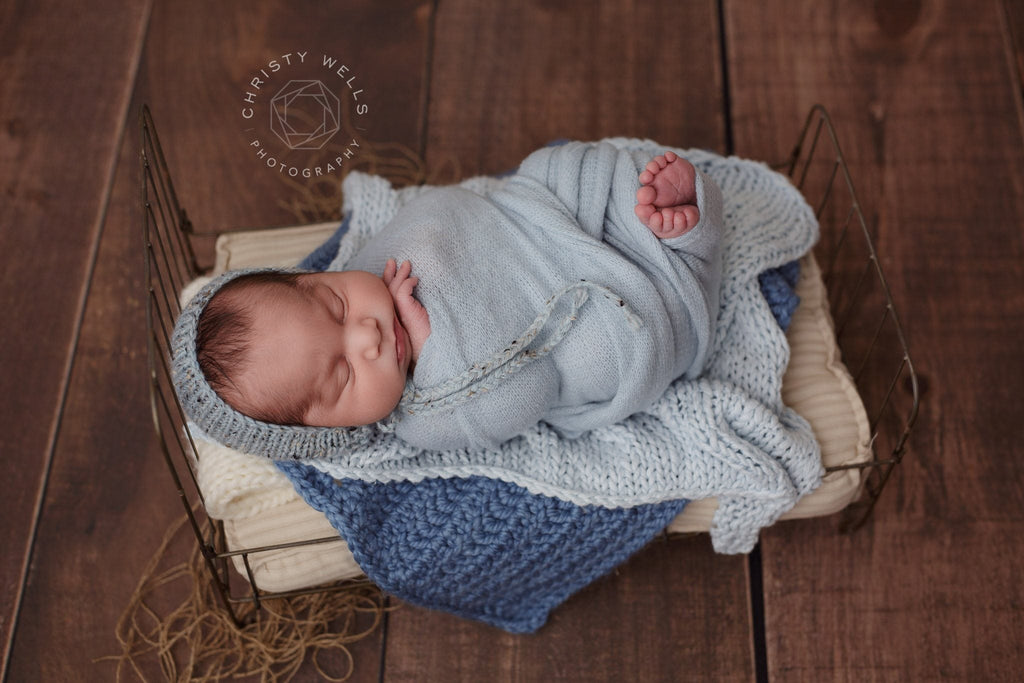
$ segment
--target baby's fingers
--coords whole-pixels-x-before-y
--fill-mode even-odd
[[[418,283],[418,278],[413,277],[396,284],[392,289],[392,292],[396,307],[403,316],[420,304],[413,295],[413,291]]]
[[[389,287],[395,276],[397,269],[396,261],[392,258],[387,260],[383,271],[382,278],[385,284]]]
[[[389,259],[386,263],[382,279],[394,298],[399,296],[401,286],[406,282],[411,272],[412,267],[410,261],[405,261],[400,265],[396,267],[395,259]]]
[[[402,281],[398,289],[398,294],[402,296],[407,296],[411,297],[414,289],[418,283],[418,277],[410,277]]]

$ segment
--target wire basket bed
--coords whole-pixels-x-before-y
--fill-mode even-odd
[[[870,457],[863,462],[827,467],[828,472],[852,468],[862,473],[860,497],[841,512],[840,531],[851,532],[866,522],[894,469],[902,459],[919,410],[918,383],[905,338],[862,206],[859,202],[830,117],[822,106],[811,109],[788,159],[777,166],[786,172],[814,209],[822,228],[822,239],[814,251],[822,270],[842,359],[852,375],[870,422]],[[236,623],[241,623],[239,605],[252,604],[258,609],[262,601],[328,591],[341,591],[370,583],[364,578],[283,591],[260,590],[250,560],[260,554],[343,541],[337,534],[255,547],[230,548],[223,523],[209,516],[194,466],[200,454],[172,385],[168,360],[171,330],[180,310],[178,295],[201,271],[192,242],[197,234],[177,197],[150,111],[142,108],[141,192],[147,307],[148,363],[152,416],[161,451],[218,595]],[[231,571],[235,560],[245,571]]]

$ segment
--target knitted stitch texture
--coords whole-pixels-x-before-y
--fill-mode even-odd
[[[545,623],[551,611],[574,593],[625,561],[680,513],[686,500],[616,509],[577,505],[535,494],[513,484],[483,477],[378,483],[348,479],[336,480],[308,464],[277,462],[309,505],[323,512],[346,540],[359,566],[380,587],[407,602],[487,623],[514,633],[534,632]],[[793,290],[800,269],[797,262],[760,274],[761,288],[772,312],[784,330],[799,301]],[[299,265],[304,269],[325,270],[337,248],[337,237],[347,231],[349,215],[333,237],[333,247],[321,247]]]
[[[401,403],[395,434],[402,442],[421,449],[494,448],[541,421],[563,435],[575,435],[619,421],[652,405],[677,376],[696,377],[702,369],[712,340],[721,264],[722,202],[717,187],[698,172],[695,182],[701,221],[684,235],[659,241],[635,215],[637,176],[651,158],[607,143],[570,142],[531,153],[515,174],[478,192],[456,187],[439,188],[401,205],[382,230],[350,258],[341,257],[330,268],[381,272],[388,258],[411,261],[419,281],[415,294],[430,315],[431,332],[420,354],[413,377],[416,392]]]
[[[443,452],[415,451],[395,439],[385,439],[368,450],[332,454],[311,463],[336,478],[349,477],[370,481],[419,480],[435,477],[485,476],[515,483],[530,491],[583,505],[615,507],[717,496],[720,502],[711,534],[716,551],[747,552],[754,546],[759,528],[770,524],[821,481],[820,453],[808,424],[781,402],[781,378],[788,359],[788,346],[760,291],[757,274],[786,263],[806,252],[817,238],[817,223],[803,198],[785,177],[758,163],[692,150],[679,152],[717,183],[724,195],[726,228],[722,291],[715,342],[705,374],[696,381],[676,381],[650,411],[566,441],[542,423],[496,450]],[[353,211],[352,250],[394,214],[405,198],[374,179],[351,175],[345,182],[346,209]],[[615,140],[614,144],[653,155],[663,149],[645,141]],[[346,258],[344,239],[338,260]]]
[[[656,505],[619,509],[577,506],[554,498],[532,494],[513,484],[481,477],[376,483],[347,479],[335,483],[326,475],[302,463],[277,463],[309,504],[322,511],[341,532],[361,569],[383,590],[413,604],[488,623],[514,633],[534,632],[544,624],[550,611],[570,596],[623,562],[659,532],[681,511],[686,501],[672,501]]]
[[[711,536],[720,552],[746,552],[755,544],[758,530],[774,520],[820,482],[821,468],[817,446],[805,421],[780,403],[781,376],[788,358],[788,347],[758,289],[757,273],[797,258],[814,243],[817,227],[809,207],[787,180],[762,165],[691,150],[678,152],[715,180],[726,198],[724,274],[717,332],[706,374],[697,380],[675,382],[650,411],[567,442],[543,424],[491,451],[417,452],[383,430],[350,430],[263,425],[230,410],[211,393],[196,388],[196,368],[189,366],[186,324],[177,328],[174,364],[178,389],[191,416],[205,418],[204,430],[216,439],[245,451],[281,458],[302,457],[334,477],[378,481],[420,481],[427,478],[482,476],[517,484],[529,491],[580,504],[614,508],[717,495],[721,501]],[[382,180],[351,173],[345,184],[346,211],[353,213],[352,227],[339,249],[339,259],[382,226],[405,200],[426,188],[395,191]],[[664,150],[652,142],[613,139],[613,145],[652,156]],[[501,181],[478,179],[462,184],[470,189]]]
[[[309,505],[322,512],[346,540],[359,566],[382,589],[410,603],[481,621],[514,633],[534,632],[546,622],[549,613],[567,598],[622,563],[681,512],[686,500],[621,509],[580,506],[533,493],[508,482],[480,477],[377,483],[332,478],[308,464],[281,462],[276,463]],[[339,240],[348,230],[351,212],[333,236],[300,264],[300,269],[325,270],[336,255]],[[780,286],[772,288],[771,308],[792,311],[797,304],[794,293]],[[765,273],[766,278],[775,281],[778,276]]]
[[[535,494],[501,480],[476,477],[461,479],[428,479],[415,484],[408,482],[372,483],[349,479],[335,480],[308,464],[277,462],[310,506],[322,511],[347,540],[358,564],[380,587],[409,602],[486,622],[513,632],[530,632],[542,626],[551,610],[581,588],[624,561],[679,513],[686,501],[614,509],[582,506]],[[797,303],[790,286],[796,282],[796,262],[760,274],[761,288],[775,317],[784,328]],[[338,232],[300,264],[301,269],[324,270],[337,253],[340,238],[347,233],[352,214],[350,208]]]
[[[680,513],[686,500],[616,509],[577,505],[535,494],[513,484],[483,477],[376,483],[348,479],[336,480],[308,464],[277,462],[309,505],[324,513],[347,541],[359,566],[378,586],[407,602],[487,623],[514,633],[534,632],[545,623],[551,610],[579,590],[625,561]],[[772,312],[785,330],[798,302],[792,289],[799,272],[797,262],[761,274],[762,290]],[[337,237],[348,230],[350,214],[334,236],[334,249],[321,247],[299,265],[312,270],[325,270],[337,248]]]

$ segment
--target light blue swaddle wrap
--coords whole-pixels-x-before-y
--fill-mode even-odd
[[[681,237],[659,240],[635,215],[637,176],[651,157],[621,150],[609,143],[569,143],[533,152],[514,175],[475,192],[461,187],[435,189],[407,202],[351,259],[341,254],[327,270],[362,270],[380,274],[388,258],[410,261],[419,280],[415,295],[430,314],[431,330],[412,377],[416,390],[400,405],[395,433],[401,441],[417,448],[435,450],[495,448],[541,421],[567,438],[617,422],[653,404],[675,378],[699,375],[711,344],[721,268],[722,200],[717,188],[698,173],[699,224]],[[349,176],[345,192],[359,197],[360,176]],[[529,329],[537,336],[528,342],[522,332]]]
[[[494,449],[435,451],[412,447],[393,434],[374,435],[367,445],[326,450],[307,461],[335,478],[350,478],[373,482],[480,476],[511,482],[530,491],[582,505],[626,507],[673,500],[718,497],[720,502],[710,535],[719,552],[748,552],[756,542],[759,529],[772,523],[821,481],[820,451],[807,422],[781,402],[781,381],[788,359],[789,347],[759,289],[757,274],[792,261],[808,251],[817,239],[817,222],[802,196],[785,177],[756,162],[722,157],[698,150],[678,151],[718,185],[725,200],[723,274],[716,330],[702,376],[674,381],[650,409],[568,440],[542,421]],[[383,179],[352,174],[345,184],[346,213],[354,215],[348,235],[342,241],[334,266],[348,263],[400,209],[430,188],[392,189]],[[665,149],[650,141],[615,139],[607,142],[633,159],[651,158]],[[459,186],[487,197],[508,180],[475,177]],[[571,167],[557,157],[559,183],[572,183]],[[578,164],[576,178],[602,170]]]

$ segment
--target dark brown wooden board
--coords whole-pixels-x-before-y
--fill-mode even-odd
[[[0,8],[0,216],[0,305],[4,318],[0,347],[0,419],[4,428],[0,474],[4,492],[0,502],[0,645],[6,658],[60,413],[77,329],[113,169],[143,36],[148,4],[110,0],[86,7],[63,2],[5,3]],[[121,36],[119,42],[106,41],[109,33]]]
[[[1015,343],[1024,326],[1023,160],[1020,69],[1024,11],[1017,1],[898,3],[723,3],[724,27],[718,28],[718,2],[654,8],[609,2],[582,10],[571,3],[529,1],[497,9],[466,2],[404,3],[171,3],[114,4],[84,12],[64,2],[0,6],[0,137],[2,300],[8,323],[0,340],[4,483],[0,634],[11,649],[4,680],[110,679],[112,667],[92,660],[117,651],[112,630],[146,562],[179,509],[151,433],[144,376],[135,106],[151,103],[183,202],[201,231],[293,223],[295,188],[259,164],[238,121],[244,85],[267,60],[292,49],[337,53],[366,85],[368,141],[393,141],[422,154],[443,179],[505,170],[549,139],[632,135],[723,151],[766,160],[784,159],[811,103],[824,102],[832,112],[920,371],[923,407],[909,453],[866,528],[852,536],[837,536],[835,518],[783,523],[762,535],[765,629],[751,619],[746,561],[712,554],[706,536],[655,543],[611,575],[572,597],[537,635],[524,637],[402,604],[386,628],[355,646],[355,680],[751,680],[756,666],[750,643],[764,638],[768,680],[1014,680],[1022,667],[1022,594],[1015,568],[1022,551],[1022,360]],[[23,282],[43,283],[26,298]],[[308,665],[298,680],[316,679]]]
[[[1010,566],[1024,554],[1021,394],[1024,389],[1024,366],[1017,341],[1024,332],[1024,243],[1020,227],[1024,221],[1024,162],[1017,76],[1012,70],[1000,2],[959,3],[767,3],[726,4],[733,126],[738,153],[762,158],[786,153],[777,134],[800,123],[810,104],[820,101],[831,109],[897,303],[922,380],[923,406],[907,459],[890,484],[867,527],[851,537],[836,535],[834,518],[782,524],[762,535],[768,666],[770,680],[1015,680],[1021,671],[1021,587]]]
[[[9,668],[9,681],[75,680],[83,675],[88,680],[113,680],[116,662],[98,658],[121,654],[114,636],[116,624],[167,529],[177,524],[184,514],[153,433],[145,371],[145,319],[137,179],[138,135],[133,126],[126,135],[88,304],[43,513]],[[379,629],[369,637],[349,646],[356,664],[352,681],[376,681],[383,632]],[[149,604],[165,616],[187,596],[187,581],[179,580],[155,592]],[[187,529],[179,533],[161,566],[163,570],[184,560],[195,544]],[[317,659],[327,671],[342,672],[348,665],[340,651],[325,651]],[[148,680],[163,680],[157,657],[150,655],[136,660]],[[45,656],[56,637],[64,644],[59,657]],[[301,671],[314,678],[315,667],[308,660]],[[179,668],[186,649],[179,648]]]
[[[1008,58],[1010,62],[1011,76],[1016,79],[1018,89],[1024,91],[1024,4],[1019,0],[1003,0],[1003,13],[1001,25],[1006,33],[1006,43],[1008,47]],[[1024,117],[1024,109],[1020,113]]]
[[[593,139],[604,136],[642,137],[682,147],[702,146],[724,152],[725,140],[716,3],[704,1],[670,7],[649,4],[601,3],[585,11],[572,2],[518,2],[498,8],[475,2],[440,3],[431,68],[431,96],[427,128],[427,159],[432,163],[457,162],[463,175],[500,172],[514,167],[531,151],[556,139]],[[661,40],[677,26],[691,26],[687,48],[673,51]]]
[[[426,157],[435,166],[456,160],[463,176],[512,169],[533,149],[557,138],[592,139],[615,135],[650,137],[668,144],[724,150],[724,113],[715,2],[658,6],[606,3],[585,12],[570,3],[523,2],[499,7],[473,2],[446,2],[439,5],[432,62]],[[745,559],[713,555],[707,537],[648,547],[618,572],[575,596],[534,636],[512,636],[494,628],[405,605],[389,618],[385,676],[388,681],[509,680],[741,680],[753,677]],[[680,51],[658,39],[680,27],[699,27],[686,33],[690,44]]]
[[[750,624],[745,566],[741,559],[714,554],[707,534],[683,539],[656,540],[615,572],[582,590],[553,612],[548,623],[533,635],[511,635],[499,629],[405,604],[390,616],[384,678],[389,681],[499,680],[504,681],[598,681],[751,680],[753,671],[749,635]]]
[[[343,146],[340,134],[330,141],[322,153],[298,152],[287,158],[276,143],[266,121],[242,118],[243,109],[251,108],[262,117],[267,113],[268,99],[291,78],[317,77],[341,88],[338,70],[345,66],[344,80],[353,79],[349,90],[361,90],[359,102],[370,108],[357,122],[360,137],[371,143],[397,143],[417,151],[421,146],[424,83],[430,4],[422,0],[408,0],[398,3],[347,2],[342,5],[313,2],[235,2],[160,5],[151,23],[146,49],[155,54],[173,54],[176,58],[149,62],[144,75],[151,84],[148,100],[165,143],[165,151],[181,199],[198,231],[207,232],[296,224],[296,215],[288,206],[301,195],[295,183],[309,188],[315,183],[285,176],[280,165],[267,167],[270,156],[297,167],[326,170],[327,153]],[[367,157],[357,153],[330,176],[336,180]],[[306,66],[285,66],[284,56],[301,54]],[[270,153],[261,158],[251,144],[257,138]],[[334,61],[334,71],[323,67],[325,57]],[[253,79],[264,81],[257,89],[251,85]]]
[[[201,125],[237,108],[238,79],[281,45],[303,41],[311,49],[351,49],[363,65],[365,79],[380,83],[380,108],[375,117],[381,136],[415,149],[420,144],[421,69],[427,34],[422,5],[406,3],[397,20],[371,2],[346,4],[344,12],[323,13],[319,3],[247,3],[157,2],[153,10],[141,69],[129,120],[97,121],[87,150],[99,157],[102,145],[123,135],[115,178],[91,171],[92,188],[73,184],[75,173],[60,175],[72,204],[82,211],[109,203],[54,456],[8,671],[9,681],[113,680],[113,663],[93,660],[119,652],[113,630],[144,568],[169,526],[183,514],[153,435],[147,391],[137,112],[142,101],[151,103],[167,156],[173,165],[180,198],[201,228],[242,227],[295,221],[279,204],[291,198],[288,188],[245,155],[245,139],[238,130]],[[353,681],[377,680],[384,631],[380,630],[351,648],[356,662]],[[84,247],[63,253],[69,274],[82,271],[88,263]],[[40,321],[69,326],[75,313],[52,305]],[[318,658],[331,671],[344,670],[340,655],[330,652]],[[30,524],[6,517],[4,530],[24,534]],[[56,217],[67,222],[66,231],[83,226],[70,220],[70,205]],[[24,415],[25,423],[46,426],[53,418]],[[49,358],[33,356],[26,368],[40,371]],[[158,680],[157,660],[150,658],[147,673]],[[126,40],[136,34],[112,28],[107,32]],[[172,591],[163,598],[172,606],[181,596]],[[312,665],[305,666],[305,681],[316,677]],[[120,87],[130,93],[130,73]],[[17,434],[5,413],[5,429]],[[42,243],[30,248],[46,255]]]

